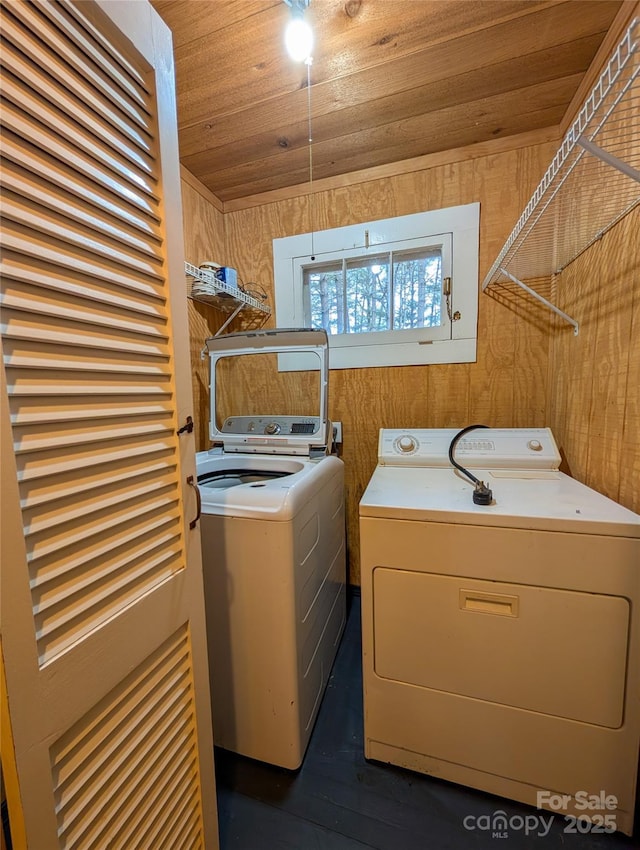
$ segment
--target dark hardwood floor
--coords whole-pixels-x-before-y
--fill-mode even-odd
[[[445,850],[507,846],[517,850],[558,850],[620,850],[640,847],[639,842],[621,835],[569,833],[563,817],[555,815],[547,833],[550,815],[533,808],[419,774],[364,759],[359,597],[353,597],[345,633],[301,770],[294,773],[247,759],[222,750],[216,749],[219,819],[222,850],[402,850]],[[501,810],[511,822],[506,835],[494,836],[489,829],[465,829],[464,822],[483,825],[483,819]]]

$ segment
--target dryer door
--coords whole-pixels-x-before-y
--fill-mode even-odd
[[[615,729],[623,722],[627,649],[630,614],[629,600],[619,596],[481,580],[380,567],[373,571],[374,623],[374,664],[376,676],[442,692]]]

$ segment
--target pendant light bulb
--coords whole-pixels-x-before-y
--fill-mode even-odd
[[[301,15],[294,14],[289,22],[285,31],[285,45],[288,53],[292,60],[299,62],[307,61],[310,57],[313,46],[313,32],[310,26]]]

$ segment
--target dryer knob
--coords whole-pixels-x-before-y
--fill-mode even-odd
[[[397,444],[401,452],[406,453],[415,450],[416,446],[416,442],[413,437],[407,435],[399,438]]]
[[[271,435],[275,435],[279,433],[281,429],[280,423],[275,422],[271,422],[265,426],[264,433]]]
[[[542,444],[537,440],[530,440],[527,445],[529,449],[533,450],[534,451],[541,451],[543,448]]]

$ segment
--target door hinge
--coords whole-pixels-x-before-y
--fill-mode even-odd
[[[177,435],[180,435],[184,433],[192,433],[194,428],[194,424],[193,420],[191,416],[186,416],[186,423],[181,427],[177,431]]]

